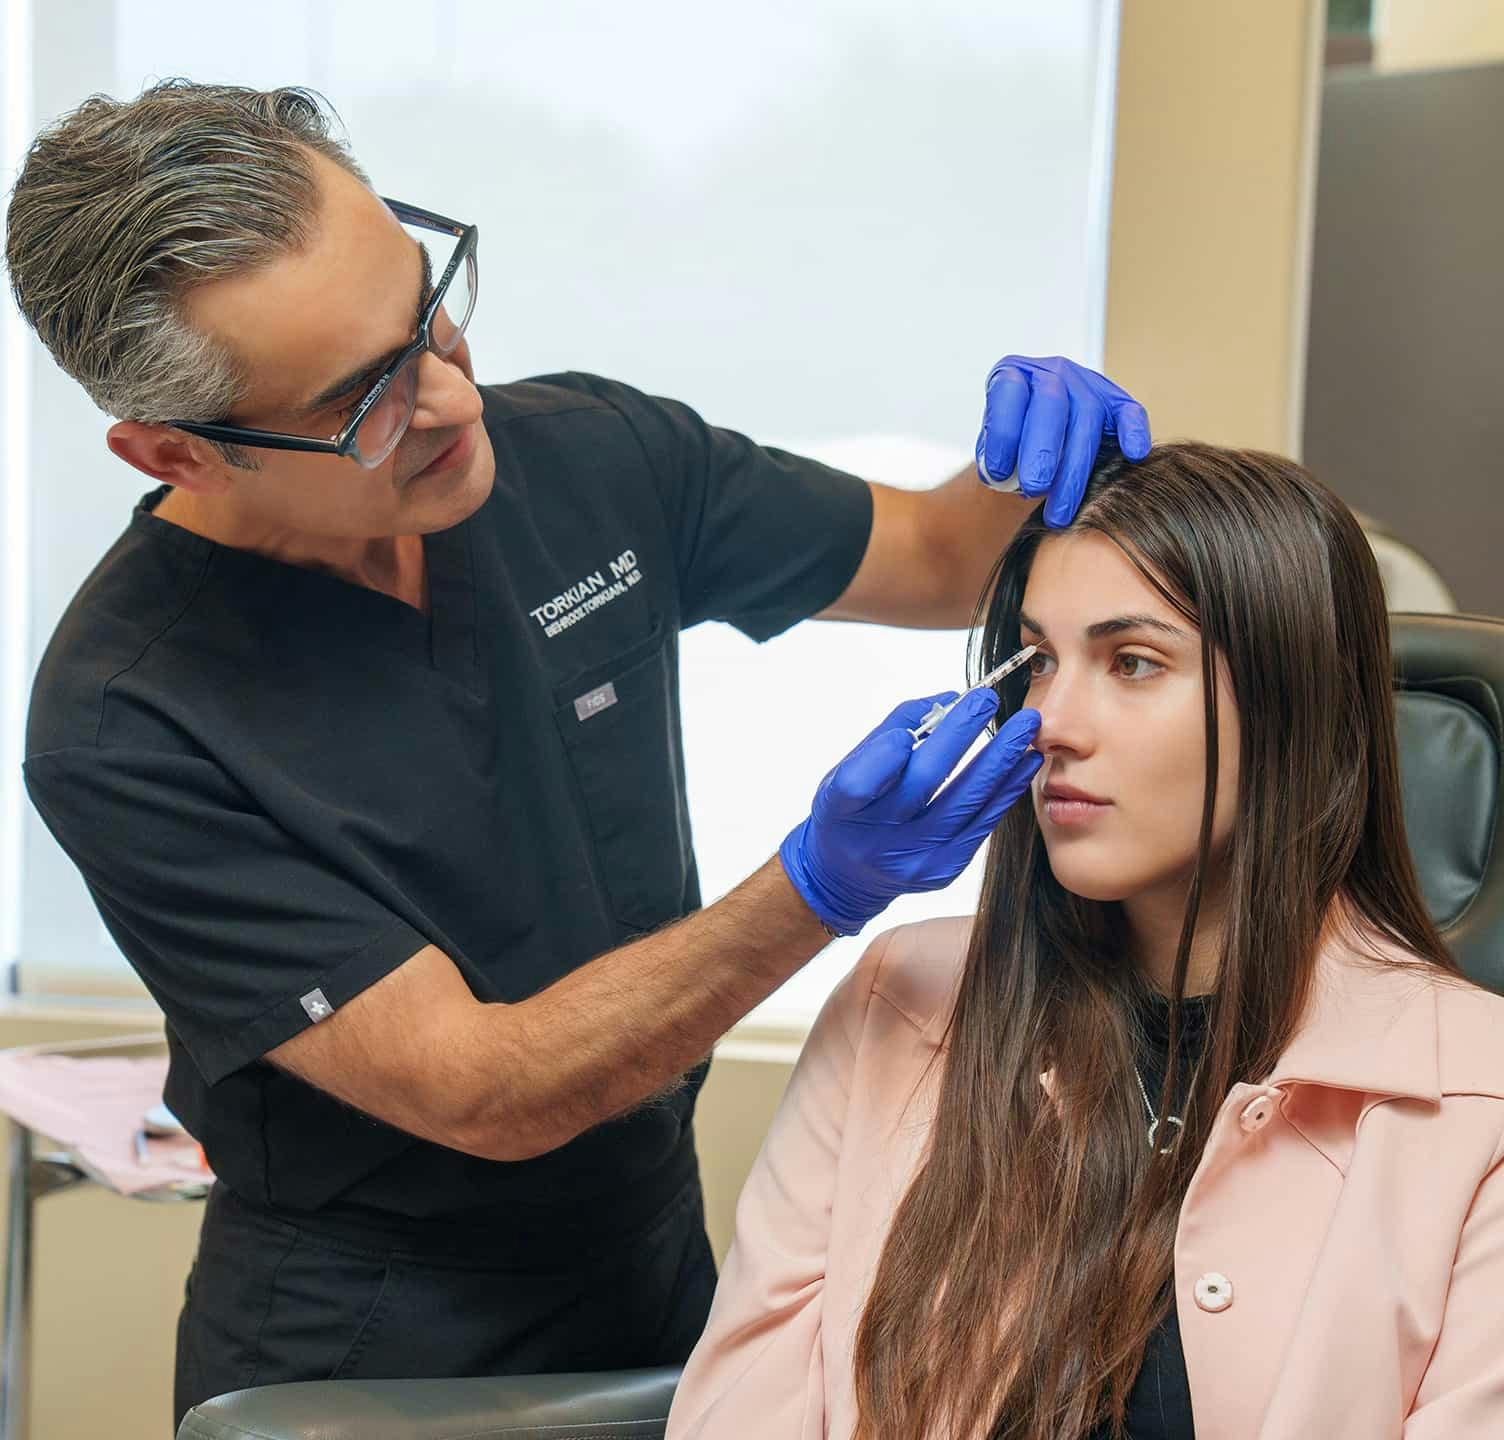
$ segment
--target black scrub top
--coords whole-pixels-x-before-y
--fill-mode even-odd
[[[371,589],[209,541],[152,515],[165,489],[147,496],[62,618],[35,680],[27,733],[26,786],[45,822],[80,869],[108,929],[165,1013],[171,1054],[166,1096],[229,1187],[255,1202],[303,1211],[346,1209],[414,1224],[504,1220],[527,1255],[645,1219],[694,1173],[690,1120],[704,1065],[681,1088],[532,1161],[498,1164],[420,1140],[358,1113],[263,1061],[266,1052],[339,1007],[429,943],[447,953],[481,1001],[519,1002],[606,950],[699,907],[679,720],[678,632],[703,620],[723,619],[760,641],[833,603],[856,572],[871,530],[871,494],[862,480],[708,426],[688,408],[573,372],[481,390],[497,475],[490,499],[459,526],[425,537],[431,615]],[[773,757],[748,755],[746,783]]]

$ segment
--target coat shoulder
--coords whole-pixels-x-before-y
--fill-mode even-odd
[[[1439,1076],[1443,1094],[1483,1094],[1504,1100],[1504,997],[1469,981],[1447,979],[1436,982]]]
[[[897,928],[887,934],[872,984],[873,998],[881,1000],[924,1036],[938,1044],[952,1010],[966,959],[975,916],[968,915],[930,919]]]

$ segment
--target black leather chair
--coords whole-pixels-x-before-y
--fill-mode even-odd
[[[1397,668],[1396,705],[1408,830],[1428,906],[1467,975],[1504,993],[1504,855],[1497,843],[1504,737],[1504,620],[1467,616],[1398,614],[1391,617]],[[665,1370],[484,1379],[309,1382],[235,1392],[197,1406],[182,1423],[178,1440],[501,1440],[660,1440],[679,1371]]]
[[[1476,982],[1504,994],[1504,855],[1498,840],[1504,730],[1504,620],[1474,616],[1394,614],[1390,621],[1398,675],[1396,705],[1407,830],[1427,905],[1464,972]]]
[[[669,1368],[609,1373],[431,1380],[355,1380],[282,1384],[230,1393],[194,1407],[179,1427],[178,1440],[662,1440],[679,1369]]]

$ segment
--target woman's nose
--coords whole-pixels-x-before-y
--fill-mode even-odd
[[[1093,727],[1090,714],[1089,699],[1078,685],[1073,685],[1058,673],[1051,677],[1047,685],[1036,685],[1024,703],[1040,711],[1040,726],[1032,746],[1040,754],[1067,752],[1079,755],[1087,753],[1093,748]]]

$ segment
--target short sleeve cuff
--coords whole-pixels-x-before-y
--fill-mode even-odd
[[[331,1014],[431,943],[407,924],[400,920],[354,954],[321,976],[311,976],[304,991],[287,997],[236,1032],[209,1037],[182,1036],[207,1085],[213,1085],[324,1018],[320,998]]]
[[[798,524],[821,536],[824,543],[817,552],[800,552],[790,547],[787,575],[774,587],[780,605],[739,612],[726,619],[755,642],[763,643],[835,603],[850,585],[865,555],[870,539],[873,520],[872,490],[866,481],[807,459],[799,461],[808,483]]]

